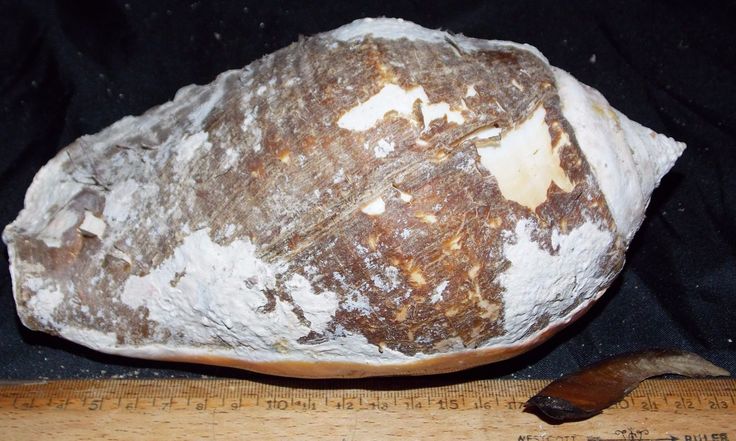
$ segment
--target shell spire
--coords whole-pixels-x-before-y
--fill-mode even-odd
[[[686,145],[671,138],[653,131],[633,121],[612,107],[598,91],[579,82],[562,69],[553,68],[556,78],[564,114],[575,130],[575,134],[605,196],[621,236],[629,243],[642,222],[651,194],[685,149]]]

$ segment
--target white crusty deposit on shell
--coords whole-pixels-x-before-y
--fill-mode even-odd
[[[360,364],[381,365],[394,365],[408,364],[419,359],[428,358],[423,354],[411,357],[386,347],[381,352],[363,336],[352,333],[339,328],[326,343],[301,345],[298,351],[287,352],[288,347],[281,346],[281,342],[273,349],[269,351],[249,351],[245,349],[239,353],[228,347],[188,345],[184,343],[172,344],[149,343],[137,345],[130,345],[108,344],[102,347],[90,346],[106,353],[157,360],[164,359],[177,359],[199,357],[220,357],[224,360],[263,362],[296,362],[300,361],[317,362],[348,362]],[[301,376],[310,377],[310,372],[304,371]],[[84,340],[75,340],[64,333],[65,337],[75,341],[86,341]],[[103,337],[95,338],[95,342],[100,342]]]
[[[472,52],[480,50],[489,50],[507,47],[523,50],[531,53],[547,63],[547,59],[534,47],[530,45],[498,40],[486,40],[467,37],[461,34],[454,34],[444,31],[426,28],[412,22],[391,18],[367,18],[357,20],[322,35],[326,37],[346,42],[353,41],[361,41],[369,36],[389,40],[396,40],[405,38],[412,41],[420,41],[429,43],[446,44],[450,40],[458,47],[465,51]]]
[[[60,286],[56,282],[36,277],[30,277],[23,282],[24,288],[30,289],[35,293],[28,301],[26,305],[29,310],[27,315],[20,315],[21,320],[26,324],[25,320],[29,316],[40,321],[46,326],[57,331],[59,335],[71,341],[77,342],[93,349],[108,352],[116,345],[116,334],[111,332],[103,332],[98,330],[74,326],[56,320],[55,315],[57,309],[64,301],[65,297]]]
[[[291,307],[278,302],[274,311],[268,314],[260,314],[257,310],[267,304],[267,299],[263,292],[276,287],[276,276],[286,269],[281,265],[267,264],[256,257],[254,245],[247,241],[237,240],[226,246],[220,246],[210,239],[208,230],[200,230],[189,235],[167,260],[143,277],[133,276],[128,279],[120,299],[131,308],[145,307],[148,311],[148,318],[156,322],[160,333],[167,329],[175,333],[183,329],[187,330],[186,341],[196,344],[206,344],[221,339],[232,345],[261,349],[268,349],[275,345],[283,332],[286,337],[289,331],[299,327],[298,319],[291,311]],[[276,331],[281,324],[285,328]],[[301,334],[290,339],[298,338]]]
[[[309,280],[304,275],[292,274],[282,287],[292,299],[290,303],[277,296],[272,309],[267,308],[268,301],[265,292],[276,289],[277,276],[284,274],[288,267],[285,263],[266,263],[258,257],[256,247],[247,240],[236,240],[224,247],[212,241],[208,229],[203,229],[190,234],[170,257],[149,274],[142,277],[134,276],[128,279],[120,299],[131,308],[146,307],[149,319],[156,323],[158,336],[153,341],[165,340],[164,334],[170,333],[177,345],[196,347],[211,347],[206,351],[196,350],[201,353],[241,356],[253,361],[270,361],[296,358],[292,355],[298,350],[298,359],[364,356],[374,356],[386,361],[406,360],[406,356],[395,351],[385,351],[381,354],[362,337],[346,333],[337,335],[322,344],[302,344],[297,341],[312,331],[323,333],[339,307],[337,294],[332,292],[315,292]],[[165,351],[161,345],[146,344],[139,348],[122,346],[112,351],[145,356],[147,350]],[[308,323],[299,320],[295,307],[300,309]],[[233,352],[216,350],[221,343],[225,344]]]
[[[63,207],[67,202],[84,188],[83,184],[70,179],[68,175],[61,169],[67,158],[62,155],[58,155],[39,170],[25,196],[24,207],[33,207],[33,212],[25,209],[20,213],[18,217],[3,233],[3,239],[9,246],[12,239],[9,228],[16,225],[21,228],[23,233],[30,235],[38,235],[50,247],[58,247],[63,233],[76,224],[79,215],[71,215],[57,208]],[[35,187],[43,187],[41,191],[30,191]],[[57,216],[65,217],[65,220],[55,220]],[[50,227],[56,224],[56,228]]]
[[[68,231],[78,224],[81,216],[79,212],[72,209],[65,208],[58,211],[45,228],[40,232],[39,236],[49,248],[59,248],[62,243],[62,236]]]
[[[208,140],[209,134],[204,131],[199,131],[195,134],[185,136],[179,144],[176,150],[176,160],[181,163],[186,164],[190,163],[196,155],[201,155],[209,150],[213,146]]]
[[[59,247],[62,235],[82,221],[82,213],[70,213],[61,208],[67,206],[71,200],[96,180],[100,183],[116,183],[110,186],[103,221],[124,227],[130,212],[129,208],[146,195],[158,193],[158,187],[154,182],[155,171],[145,168],[148,162],[140,160],[142,156],[150,156],[151,162],[160,163],[166,162],[172,153],[178,150],[181,133],[189,129],[196,134],[202,128],[203,116],[211,113],[220,104],[225,85],[231,78],[242,73],[239,69],[221,73],[214,82],[207,86],[187,86],[177,91],[175,99],[155,108],[138,117],[127,116],[96,134],[83,136],[60,152],[38,171],[25,196],[24,207],[15,221],[3,231],[3,239],[9,246],[17,234],[41,237],[49,247]],[[168,139],[146,140],[145,145],[149,150],[133,154],[121,155],[129,149],[128,140],[140,133],[149,133],[155,125],[162,131],[173,130]],[[172,117],[207,93],[209,98],[189,118],[190,126],[183,124]],[[111,146],[119,146],[110,166],[104,167],[95,164],[107,153]],[[207,135],[203,132],[194,135],[194,141],[200,140]],[[131,175],[147,175],[144,179],[127,179]],[[74,167],[72,171],[64,170],[71,162]]]
[[[530,237],[534,227],[532,221],[522,220],[517,223],[514,234],[510,236],[504,250],[504,256],[512,265],[497,278],[503,288],[505,340],[511,342],[523,337],[534,324],[545,315],[551,318],[563,316],[565,311],[582,298],[585,304],[606,280],[606,276],[600,273],[598,263],[610,248],[614,240],[615,235],[590,221],[564,235],[556,231],[552,234],[551,243],[556,252],[551,254]]]
[[[379,158],[384,158],[390,155],[395,149],[395,143],[384,139],[380,139],[376,144],[373,149],[375,157],[381,159]]]
[[[64,295],[56,283],[36,277],[27,278],[23,283],[24,287],[35,293],[28,301],[27,306],[32,312],[32,316],[44,321],[48,325],[53,324],[53,316],[57,307],[64,301]]]

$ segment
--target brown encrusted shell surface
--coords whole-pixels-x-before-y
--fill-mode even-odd
[[[284,375],[319,377],[443,372],[506,358],[537,344],[585,310],[620,270],[631,231],[621,232],[574,128],[564,113],[555,72],[534,50],[518,45],[477,41],[387,19],[351,25],[366,28],[361,32],[348,28],[301,40],[240,70],[223,73],[211,85],[181,89],[174,100],[137,117],[128,117],[96,135],[83,137],[61,151],[35,178],[20,217],[5,230],[19,315],[26,325],[105,351],[143,357],[217,363]],[[518,153],[526,135],[531,143],[548,138],[525,158]],[[493,149],[505,156],[483,163],[480,149]]]

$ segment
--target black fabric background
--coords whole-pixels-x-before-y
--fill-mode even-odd
[[[176,89],[191,83],[207,83],[223,70],[240,67],[305,35],[325,31],[364,16],[394,16],[472,36],[530,43],[540,49],[552,63],[601,91],[614,106],[639,123],[689,144],[687,150],[653,196],[647,218],[629,250],[626,268],[602,300],[582,319],[540,347],[510,361],[434,378],[381,380],[386,387],[499,376],[553,377],[608,355],[635,349],[668,347],[692,350],[736,373],[736,129],[736,3],[657,1],[474,2],[392,1],[381,7],[378,2],[301,2],[115,1],[101,0],[0,2],[0,226],[11,222],[22,207],[23,196],[35,173],[56,151],[83,134],[96,132],[127,114],[138,114],[173,97]],[[40,378],[135,377],[220,375],[282,381],[231,369],[154,362],[106,356],[56,338],[26,330],[16,318],[5,250],[0,255],[0,379]]]

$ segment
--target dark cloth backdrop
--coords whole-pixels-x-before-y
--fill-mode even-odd
[[[530,43],[540,49],[552,63],[601,91],[614,106],[637,122],[689,144],[687,150],[653,196],[647,218],[629,250],[626,268],[600,302],[582,319],[540,347],[510,361],[431,379],[384,379],[390,386],[497,376],[553,377],[608,355],[636,349],[667,347],[692,350],[736,372],[736,26],[736,4],[682,1],[476,1],[452,2],[416,1],[364,2],[178,1],[40,0],[0,2],[0,226],[11,222],[22,207],[24,193],[38,169],[61,148],[83,134],[94,133],[126,115],[138,113],[172,98],[177,89],[191,83],[208,83],[221,71],[243,66],[306,35],[326,31],[365,16],[402,17],[431,28],[441,28],[470,36]],[[5,250],[0,251],[0,379],[222,375],[277,380],[229,369],[154,362],[106,356],[71,343],[24,329],[16,317]]]

